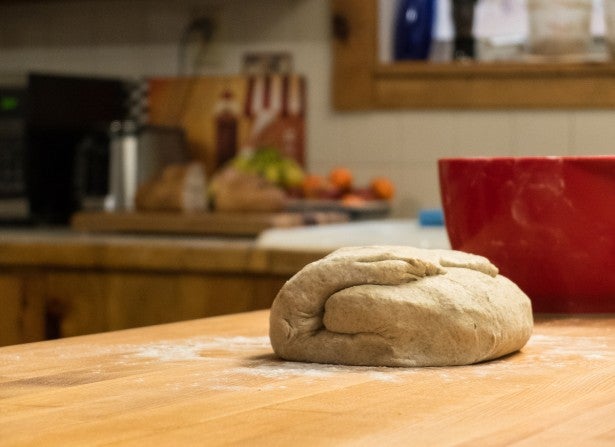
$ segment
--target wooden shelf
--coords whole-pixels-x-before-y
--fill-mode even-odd
[[[450,78],[501,77],[505,78],[516,77],[532,78],[575,77],[615,77],[615,63],[607,62],[579,62],[573,63],[559,62],[498,62],[472,63],[462,62],[440,63],[410,62],[399,62],[391,65],[379,65],[374,68],[374,77],[443,77]]]
[[[444,63],[409,62],[389,64],[377,63],[377,0],[332,0],[332,15],[334,19],[333,62],[333,106],[338,110],[421,108],[483,109],[494,108],[531,108],[560,109],[615,108],[615,62],[554,62],[544,61],[481,63],[454,62]]]

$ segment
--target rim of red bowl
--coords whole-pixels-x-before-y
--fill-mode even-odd
[[[540,155],[530,156],[480,156],[458,157],[443,157],[438,159],[438,162],[481,161],[521,161],[526,160],[530,161],[543,160],[547,161],[551,160],[564,161],[603,160],[615,161],[615,154],[602,154],[600,155],[570,155],[558,156],[552,155],[544,156]]]

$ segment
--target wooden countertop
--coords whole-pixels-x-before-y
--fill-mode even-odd
[[[365,368],[283,362],[273,356],[267,337],[267,311],[254,312],[11,347],[0,348],[0,437],[3,446],[192,445],[407,445],[607,446],[615,443],[615,315],[596,317],[538,317],[533,338],[521,352],[499,360],[471,366],[443,368]]]
[[[0,267],[35,267],[140,270],[159,270],[171,272],[235,272],[293,274],[305,265],[325,255],[329,251],[319,250],[304,250],[264,249],[257,246],[253,238],[154,235],[106,234],[83,233],[65,229],[5,230],[0,233]]]

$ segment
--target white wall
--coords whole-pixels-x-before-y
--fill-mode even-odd
[[[173,75],[177,73],[179,37],[191,18],[201,13],[214,11],[221,19],[219,41],[210,48],[204,73],[233,73],[239,70],[242,53],[247,50],[274,50],[291,51],[295,58],[295,69],[307,76],[309,89],[308,137],[308,168],[323,173],[335,165],[342,164],[354,169],[360,182],[366,182],[372,175],[383,174],[391,177],[399,189],[393,213],[398,216],[414,215],[420,207],[439,206],[436,159],[440,157],[488,155],[542,155],[615,154],[615,113],[610,111],[409,111],[338,113],[331,110],[329,101],[330,85],[329,79],[330,67],[328,3],[324,0],[219,0],[199,1],[179,0],[172,2],[160,0],[67,0],[59,2],[21,2],[0,4],[0,73],[34,69],[129,76]]]

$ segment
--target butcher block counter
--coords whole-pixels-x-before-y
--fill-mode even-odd
[[[2,446],[61,446],[262,445],[325,446],[329,445],[402,446],[497,446],[615,446],[615,316],[538,316],[533,336],[522,351],[492,362],[462,367],[410,368],[351,367],[287,362],[275,358],[268,341],[268,311],[257,311],[197,320],[0,348],[0,436]]]

